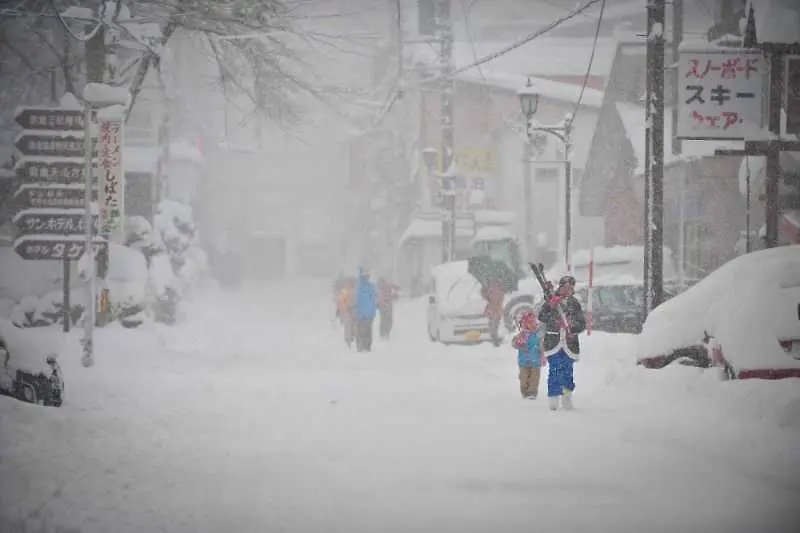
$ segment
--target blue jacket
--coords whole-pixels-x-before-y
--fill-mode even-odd
[[[376,316],[377,310],[377,292],[374,284],[367,280],[361,272],[357,281],[356,294],[356,314],[358,319],[372,319]]]
[[[520,368],[541,368],[540,336],[538,332],[532,332],[528,335],[526,349],[518,349],[518,364]]]

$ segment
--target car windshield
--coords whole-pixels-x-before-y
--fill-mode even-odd
[[[642,291],[639,287],[625,286],[613,286],[609,287],[601,287],[597,289],[597,297],[602,304],[608,307],[621,308],[625,308],[642,305],[643,303],[643,296]]]

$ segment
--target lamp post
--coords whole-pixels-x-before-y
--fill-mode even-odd
[[[522,112],[526,119],[525,176],[525,195],[526,211],[525,215],[526,225],[526,242],[531,243],[530,235],[532,224],[532,212],[530,204],[531,189],[530,162],[532,154],[532,137],[534,132],[539,132],[551,135],[561,140],[564,145],[564,156],[562,161],[565,171],[564,218],[564,259],[567,269],[571,272],[571,176],[572,172],[571,157],[573,121],[572,113],[566,116],[562,125],[552,126],[534,126],[533,116],[538,108],[539,96],[529,77],[526,86],[518,91]]]

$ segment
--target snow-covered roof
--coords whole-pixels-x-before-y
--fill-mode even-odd
[[[749,7],[753,7],[755,19],[756,35],[759,42],[769,42],[790,44],[800,42],[800,4],[795,0],[749,0],[745,9],[745,13],[749,13]]]
[[[538,76],[561,75],[584,76],[589,63],[592,47],[592,38],[569,38],[543,37],[515,49],[481,66],[481,70],[509,74]],[[453,48],[453,59],[455,68],[462,68],[475,62],[475,58],[484,57],[503,49],[510,45],[512,41],[485,41],[455,42]],[[616,41],[612,38],[599,38],[597,45],[591,73],[596,76],[608,76],[616,50]],[[406,46],[406,53],[412,60],[434,65],[438,60],[438,51],[425,43]]]
[[[473,242],[488,241],[496,241],[510,239],[514,239],[515,237],[513,233],[503,226],[486,226],[477,231],[473,240]]]
[[[649,315],[639,336],[638,358],[668,354],[677,349],[698,345],[703,338],[705,330],[720,343],[726,359],[737,371],[766,369],[799,368],[800,362],[785,353],[777,342],[778,338],[800,338],[800,321],[797,316],[797,307],[800,296],[800,244],[759,251],[737,257],[713,272],[694,286],[657,307]]]
[[[442,222],[437,220],[431,220],[415,218],[411,222],[402,235],[399,242],[401,246],[411,240],[415,239],[442,238]],[[456,226],[456,237],[472,237],[473,231],[471,227]]]
[[[672,109],[668,107],[665,111],[664,132],[664,165],[666,166],[682,161],[689,161],[714,156],[717,149],[743,149],[743,143],[735,141],[683,141],[681,154],[674,155],[671,148],[672,130],[672,124],[670,118]],[[645,132],[646,128],[645,111],[643,107],[632,104],[617,102],[616,107],[628,137],[632,145],[637,162],[634,175],[643,175],[645,170]]]
[[[485,69],[480,72],[472,70],[457,74],[456,79],[482,85],[508,90],[515,93],[526,86],[528,77],[524,75],[502,73]],[[542,78],[530,78],[534,91],[545,98],[573,103],[577,102],[581,91],[581,85],[555,81]],[[597,109],[602,107],[604,92],[587,87],[584,92],[582,104]]]
[[[513,211],[492,210],[477,210],[473,212],[474,219],[476,224],[493,224],[498,225],[502,224],[509,225],[513,224],[516,220],[517,216]]]

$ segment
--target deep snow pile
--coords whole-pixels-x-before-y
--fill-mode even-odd
[[[532,525],[544,531],[677,531],[790,533],[800,524],[797,480],[800,391],[793,382],[721,382],[713,371],[677,366],[654,372],[633,365],[634,336],[595,334],[584,338],[583,358],[576,366],[576,411],[551,413],[544,402],[519,399],[515,351],[507,346],[447,347],[429,342],[425,333],[425,300],[398,304],[392,341],[377,341],[373,354],[348,352],[339,329],[330,327],[331,306],[324,286],[311,298],[308,286],[260,286],[238,295],[223,293],[197,299],[178,328],[153,325],[135,333],[119,328],[98,331],[96,366],[82,369],[76,341],[61,359],[70,393],[62,409],[38,408],[1,397],[0,516],[11,522],[27,517],[32,531],[45,519],[52,526],[79,527],[83,533],[262,531],[398,532],[403,531],[530,532]]]
[[[777,341],[781,333],[793,331],[797,334],[800,323],[797,318],[797,298],[800,287],[800,244],[759,251],[738,257],[725,264],[691,288],[660,305],[649,314],[639,338],[637,358],[671,354],[674,350],[699,345],[707,332],[721,344],[726,358],[739,369],[778,368],[797,367],[800,363],[783,352]]]
[[[126,221],[126,246],[110,243],[108,274],[105,283],[109,290],[113,317],[127,327],[137,327],[149,319],[171,324],[179,319],[179,302],[191,296],[204,280],[207,270],[207,260],[204,252],[199,246],[191,208],[177,202],[165,201],[159,204],[153,228],[144,217],[129,217]],[[47,262],[25,261],[18,258],[4,258],[4,263],[17,267],[8,271],[9,280],[16,271],[20,280],[16,292],[6,292],[8,297],[0,303],[0,311],[21,327],[46,326],[63,322],[60,264]],[[85,256],[78,264],[77,280],[71,284],[70,301],[72,323],[77,324],[85,309]],[[25,277],[26,268],[50,273],[52,288],[43,294],[34,291],[32,284],[41,285],[42,275]],[[25,279],[33,280],[29,284],[22,283]],[[12,249],[6,251],[15,256]]]

